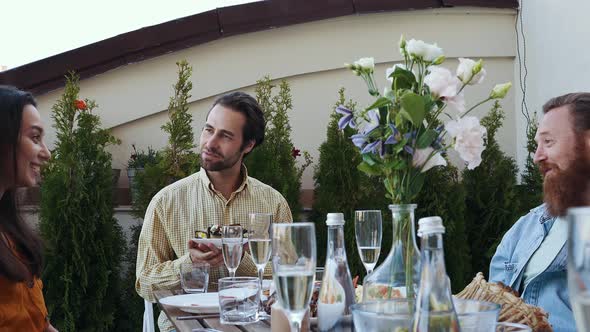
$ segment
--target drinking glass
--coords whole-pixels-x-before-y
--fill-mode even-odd
[[[274,223],[272,230],[272,257],[273,275],[279,303],[289,318],[292,331],[299,332],[301,327],[301,323],[309,304],[312,294],[314,277],[316,266],[316,246],[315,227],[313,223],[298,222],[300,223]]]
[[[263,285],[262,285],[265,266],[269,262],[271,251],[271,236],[273,215],[266,213],[249,213],[248,240],[250,252],[253,262],[257,267],[260,284],[260,297],[262,298]],[[266,312],[262,309],[262,300],[259,310],[259,315],[268,318]]]
[[[258,321],[258,309],[260,301],[259,292],[259,283],[257,277],[228,277],[219,279],[219,291],[220,321],[222,324],[243,325]]]
[[[207,292],[208,286],[209,275],[209,271],[210,265],[205,262],[195,262],[193,263],[184,263],[180,265],[180,276],[181,286],[185,293],[203,293]]]
[[[243,228],[240,226],[224,226],[222,233],[222,249],[224,261],[227,268],[231,277],[235,277],[235,273],[241,261],[243,249]]]
[[[590,207],[578,207],[569,209],[567,216],[569,228],[568,235],[568,267],[567,271],[568,279],[568,289],[574,315],[576,322],[577,330],[581,332],[586,332],[590,331]]]
[[[356,242],[360,257],[367,271],[367,275],[371,273],[376,266],[380,253],[382,234],[382,215],[380,210],[360,210],[355,212],[355,228]]]

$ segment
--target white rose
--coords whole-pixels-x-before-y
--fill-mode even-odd
[[[424,83],[429,86],[432,95],[436,98],[441,98],[450,105],[454,107],[462,114],[465,110],[465,100],[462,92],[458,94],[462,84],[458,78],[451,73],[451,71],[443,67],[437,66],[429,66],[429,74],[424,79]]]
[[[389,76],[396,70],[394,69],[398,68],[398,67],[402,69],[407,70],[407,67],[403,64],[394,64],[391,68],[387,68],[386,71],[386,79],[391,83],[393,83],[393,78]]]
[[[354,62],[354,64],[366,70],[373,71],[375,66],[374,60],[375,59],[371,57],[367,57],[365,58],[361,58],[358,60]]]
[[[436,166],[447,166],[447,163],[444,157],[438,152],[433,154],[434,150],[432,147],[428,147],[424,149],[417,149],[414,153],[412,162],[412,166],[416,168],[422,168],[421,171],[423,173]]]
[[[443,55],[443,50],[435,44],[430,44],[423,42],[425,41],[412,39],[407,41],[406,48],[408,53],[412,56],[417,58],[421,58],[426,61],[432,62],[437,58]]]
[[[486,128],[480,125],[479,121],[476,117],[468,116],[460,119],[451,121],[446,124],[445,128],[449,134],[455,141],[454,149],[458,152],[460,156],[467,164],[467,168],[471,170],[478,166],[482,162],[481,154],[485,148],[484,145],[484,138],[486,135]]]
[[[459,58],[459,64],[457,68],[456,74],[460,80],[464,83],[468,83],[468,81],[470,85],[473,85],[481,83],[485,77],[486,73],[485,69],[481,68],[481,60],[477,62],[471,59],[465,58]]]

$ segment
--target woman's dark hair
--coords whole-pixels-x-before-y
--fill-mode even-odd
[[[238,91],[225,94],[218,98],[214,103],[212,107],[218,104],[243,114],[246,118],[246,122],[243,129],[243,141],[242,148],[246,146],[251,141],[255,142],[254,148],[255,147],[263,143],[265,134],[265,121],[263,111],[255,98],[243,92]]]
[[[9,86],[0,86],[0,182],[5,188],[0,200],[0,275],[14,282],[29,281],[32,275],[40,277],[42,268],[41,240],[34,230],[22,220],[17,211],[16,182],[17,172],[17,150],[24,106],[29,105],[36,106],[36,102],[31,94]],[[19,259],[13,252],[6,241],[6,237],[14,243],[17,251],[24,259]]]

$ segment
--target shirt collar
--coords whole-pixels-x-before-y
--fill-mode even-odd
[[[248,174],[246,166],[243,163],[241,167],[242,181],[240,185],[234,192],[235,193],[241,192],[243,190],[247,187],[248,183]],[[204,185],[210,190],[217,192],[210,180],[205,169],[201,167],[199,172],[199,176]]]

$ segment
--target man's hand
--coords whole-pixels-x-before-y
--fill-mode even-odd
[[[221,266],[224,262],[222,253],[221,249],[217,248],[214,244],[210,243],[208,244],[204,244],[198,243],[192,240],[189,240],[188,245],[190,256],[192,262],[204,262],[208,263],[212,267],[216,267]]]

